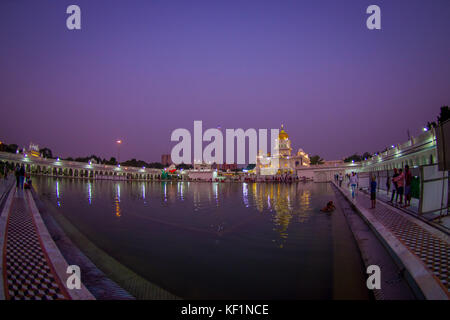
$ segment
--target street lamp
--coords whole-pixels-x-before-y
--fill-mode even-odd
[[[122,144],[122,140],[117,140],[116,142],[118,149],[118,155],[117,162],[120,163],[120,145]]]

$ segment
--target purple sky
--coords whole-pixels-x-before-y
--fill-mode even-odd
[[[408,128],[414,136],[428,120],[435,120],[441,105],[450,105],[450,1],[444,0],[297,1],[152,1],[102,1],[98,0],[44,1],[1,0],[0,5],[0,97],[1,115],[0,140],[25,146],[31,141],[50,148],[59,156],[85,156],[94,153],[104,157],[116,156],[115,139],[124,139],[120,159],[136,158],[148,161],[160,161],[161,153],[169,153],[174,143],[170,142],[170,133],[177,128],[193,129],[193,120],[203,120],[203,128],[277,128],[283,122],[295,149],[301,147],[310,154],[318,154],[327,159],[338,159],[356,152],[378,151],[389,145],[406,141]],[[82,31],[69,31],[66,27],[66,7],[71,4],[80,5],[82,12]],[[380,5],[382,12],[382,31],[371,31],[366,28],[366,8],[372,4]]]

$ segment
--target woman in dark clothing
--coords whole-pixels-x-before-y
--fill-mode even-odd
[[[19,181],[20,189],[23,189],[25,176],[25,169],[23,163],[21,167],[20,166],[19,175]]]
[[[20,168],[18,164],[17,164],[15,168],[16,185],[17,188],[19,188],[20,180]]]

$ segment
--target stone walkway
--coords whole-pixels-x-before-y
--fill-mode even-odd
[[[53,300],[74,299],[73,295],[69,293],[63,284],[61,274],[57,272],[56,268],[66,267],[61,262],[61,257],[56,255],[47,237],[42,236],[43,232],[42,221],[37,221],[36,213],[33,213],[32,198],[28,191],[18,190],[13,186],[4,207],[0,219],[0,251],[2,259],[1,275],[3,284],[0,288],[3,292],[0,297],[9,300]],[[48,247],[52,252],[48,253]],[[53,261],[51,257],[57,257]],[[89,294],[84,296],[89,298]]]
[[[412,253],[423,262],[426,267],[450,298],[450,247],[447,236],[438,230],[430,230],[434,228],[429,226],[425,226],[423,222],[415,221],[416,219],[405,214],[393,207],[378,201],[375,209],[369,209],[371,205],[369,196],[361,192],[357,192],[356,196],[353,202],[358,209],[363,208],[367,211],[379,222],[385,227]],[[351,198],[351,190],[346,188],[339,188],[345,193],[350,200]]]

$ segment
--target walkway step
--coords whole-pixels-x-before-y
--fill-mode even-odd
[[[0,297],[10,300],[54,300],[75,299],[79,297],[89,299],[93,298],[84,286],[80,289],[69,290],[64,286],[67,276],[63,278],[62,273],[66,271],[68,265],[51,239],[45,226],[28,191],[20,190],[13,188],[9,195],[1,216],[0,225],[0,237],[2,238],[0,252],[2,259],[2,270],[3,285],[0,290],[4,290],[4,295]]]
[[[365,219],[383,239],[404,265],[419,286],[426,298],[435,299],[448,299],[450,296],[450,245],[447,236],[439,230],[435,229],[395,208],[388,205],[378,200],[376,209],[367,209],[371,207],[370,199],[365,193],[358,192],[354,200],[351,196],[351,191],[335,185],[351,203],[352,202],[358,211],[362,214]]]

